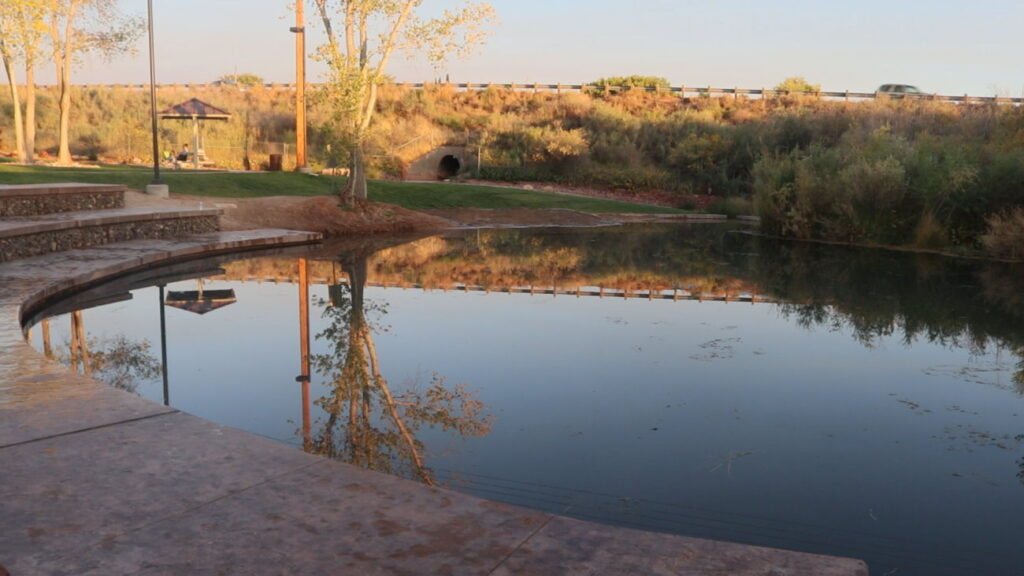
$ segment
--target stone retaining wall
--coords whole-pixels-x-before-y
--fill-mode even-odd
[[[0,217],[22,217],[66,212],[124,208],[124,187],[120,186],[88,185],[71,184],[60,185],[0,186]]]
[[[204,233],[215,232],[219,229],[218,216],[210,214],[206,215],[154,220],[128,222],[41,232],[20,236],[0,239],[0,262],[4,262],[49,253],[130,240],[145,239],[166,239]]]

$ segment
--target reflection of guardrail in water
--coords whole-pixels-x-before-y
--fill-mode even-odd
[[[642,87],[593,84],[498,83],[396,83],[397,87],[411,89],[451,89],[469,91],[481,91],[494,88],[519,91],[550,92],[615,93],[632,91],[671,94],[681,97],[709,97],[740,96],[767,99],[785,96],[801,96],[834,100],[882,100],[903,98],[917,100],[973,104],[1024,104],[1024,98],[1016,97],[924,94],[918,95],[899,94],[895,95],[873,92],[831,91],[806,92],[756,88],[725,88],[690,86],[660,87]],[[157,89],[205,89],[220,88],[218,84],[206,83],[158,84]],[[141,84],[114,84],[110,85],[79,85],[80,89],[103,88],[119,88],[131,90],[148,90],[150,86]],[[295,84],[275,84],[263,84],[262,89],[274,90],[295,91]],[[46,90],[53,86],[40,86]],[[315,88],[319,84],[310,84]]]
[[[370,281],[365,285],[374,288],[450,292],[469,292],[584,297],[593,297],[613,299],[666,300],[679,301],[762,303],[777,303],[778,299],[746,291],[723,291],[711,293],[697,292],[683,288],[661,289],[654,288],[637,290],[596,286],[578,286],[573,288],[526,286],[491,287],[458,283],[447,285],[426,285],[414,283],[378,282]],[[244,282],[299,283],[298,277],[248,277],[230,279]],[[344,279],[332,279],[322,277],[309,279],[310,284],[328,285],[349,283]]]

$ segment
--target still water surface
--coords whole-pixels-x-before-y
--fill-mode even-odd
[[[57,315],[32,331],[33,345],[102,378],[190,413],[344,460],[490,498],[626,526],[865,558],[875,574],[1021,574],[1024,557],[1024,276],[1018,267],[910,255],[770,242],[730,227],[701,225],[584,230],[475,232],[403,243],[347,244],[235,261],[209,262],[163,273],[166,295],[195,292],[231,298],[165,307],[166,329],[160,331],[161,291],[143,279],[127,279],[81,296],[84,313]],[[310,365],[302,363],[302,274],[308,281]],[[161,341],[167,345],[168,390],[160,379]],[[309,373],[305,410],[301,375]]]

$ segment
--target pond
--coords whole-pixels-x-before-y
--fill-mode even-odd
[[[1024,276],[1020,267],[920,255],[776,242],[751,235],[738,226],[704,224],[587,229],[475,231],[408,241],[374,239],[264,255],[190,263],[114,281],[52,307],[29,336],[38,350],[122,388],[205,418],[352,463],[489,498],[610,524],[866,559],[875,574],[1010,574],[1021,569],[1024,513]],[[162,346],[166,346],[166,387],[162,377]]]

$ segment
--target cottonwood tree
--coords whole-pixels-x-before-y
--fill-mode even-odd
[[[48,0],[5,0],[0,5],[0,56],[8,81],[8,85],[13,105],[13,116],[16,138],[17,157],[20,162],[32,162],[34,155],[35,125],[34,66],[44,30],[44,22]],[[26,103],[24,117],[22,113],[20,95],[14,70],[18,61],[23,62],[26,73]]]
[[[439,66],[450,56],[466,57],[485,40],[489,24],[494,21],[494,8],[488,3],[468,3],[458,10],[447,10],[437,18],[420,18],[417,13],[425,0],[314,0],[328,42],[319,51],[319,55],[328,65],[328,75],[323,94],[331,110],[333,124],[350,155],[349,165],[350,175],[342,196],[347,204],[366,199],[367,191],[363,144],[376,107],[378,88],[383,80],[389,61],[396,51],[424,55],[434,66]]]
[[[133,46],[144,30],[142,19],[135,17],[126,17],[117,12],[117,0],[49,0],[49,38],[54,58],[59,96],[59,141],[58,164],[67,165],[71,163],[69,136],[71,106],[72,68],[79,53],[96,52],[106,57],[133,51]]]

